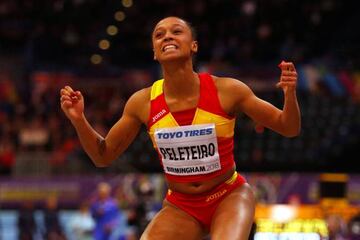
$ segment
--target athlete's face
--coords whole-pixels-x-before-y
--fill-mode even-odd
[[[160,21],[155,27],[152,36],[153,47],[154,53],[154,58],[160,62],[191,58],[193,54],[197,52],[197,42],[194,40],[190,29],[186,22],[179,18],[173,17],[169,17]]]

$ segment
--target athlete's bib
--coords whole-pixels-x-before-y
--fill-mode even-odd
[[[201,124],[197,125],[192,125],[168,128],[156,129],[154,133],[157,147],[161,156],[164,170],[167,174],[184,176],[188,175],[207,174],[221,169],[216,133],[215,128],[215,124]]]

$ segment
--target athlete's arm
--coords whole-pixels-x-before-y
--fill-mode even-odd
[[[300,112],[296,95],[296,90],[297,74],[294,65],[291,63],[282,62],[279,66],[282,71],[280,80],[277,86],[283,89],[284,95],[284,102],[282,110],[276,107],[270,103],[257,97],[247,85],[235,79],[227,78],[222,79],[223,84],[217,84],[221,90],[219,94],[221,99],[223,99],[223,104],[228,107],[228,112],[235,114],[243,112],[257,123],[273,130],[284,136],[289,137],[297,136],[300,132],[301,123],[300,116]]]
[[[96,166],[101,167],[107,166],[121,154],[122,154],[134,139],[138,133],[142,123],[141,111],[144,111],[144,106],[146,106],[146,98],[143,90],[139,91],[132,95],[126,104],[124,110],[122,117],[118,120],[105,137],[102,136],[94,130],[87,120],[84,113],[84,102],[83,97],[80,91],[74,91],[71,87],[67,86],[60,91],[61,97],[61,107],[66,115],[70,120],[75,128],[83,148]]]

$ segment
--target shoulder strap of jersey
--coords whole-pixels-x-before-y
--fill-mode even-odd
[[[151,98],[149,99],[153,100],[163,93],[163,83],[164,79],[160,79],[153,83],[152,87],[151,88]]]
[[[165,98],[163,92],[163,79],[160,79],[153,83],[152,88],[151,86],[150,101],[150,112],[147,126],[148,126],[149,129],[155,122],[159,120],[166,115],[169,111],[165,101]]]
[[[200,73],[199,75],[201,82],[201,90],[200,88],[201,93],[200,96],[201,96],[198,107],[202,109],[227,118],[230,118],[226,112],[223,109],[220,103],[218,92],[213,79],[211,75],[207,73]]]

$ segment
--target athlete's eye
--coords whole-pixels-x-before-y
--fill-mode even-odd
[[[179,34],[183,32],[179,29],[176,29],[172,32],[175,34]]]
[[[156,32],[154,35],[155,38],[160,38],[162,36],[162,32]]]

